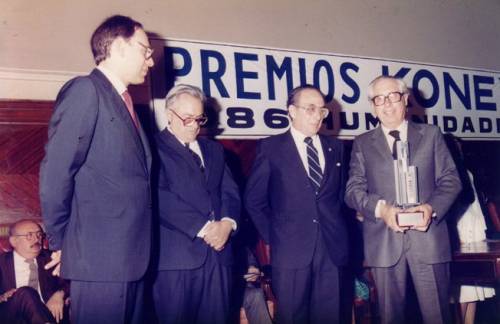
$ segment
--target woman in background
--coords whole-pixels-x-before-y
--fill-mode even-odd
[[[481,242],[486,240],[486,225],[485,218],[480,205],[478,195],[474,185],[474,181],[472,173],[465,167],[464,158],[460,141],[448,133],[445,137],[447,141],[450,151],[454,159],[462,181],[463,189],[450,211],[451,229],[452,242],[456,244],[465,244],[477,242]],[[488,287],[469,285],[458,286],[454,295],[455,300],[458,294],[458,300],[460,304],[460,311],[462,323],[467,324],[473,324],[475,317],[477,301],[483,301],[496,295],[494,287]]]

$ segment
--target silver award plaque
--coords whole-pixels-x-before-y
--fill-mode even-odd
[[[408,212],[404,210],[411,207],[419,205],[418,186],[417,167],[409,165],[409,155],[408,142],[397,141],[396,144],[397,154],[397,158],[394,162],[395,188],[396,188],[396,206],[403,209],[403,210],[396,215],[398,226],[405,227],[411,227],[420,224],[423,219],[423,212]]]

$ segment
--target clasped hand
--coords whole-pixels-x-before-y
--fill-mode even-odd
[[[214,221],[208,224],[203,238],[206,243],[212,247],[215,251],[221,251],[224,247],[227,241],[232,230],[232,223],[226,220],[222,220],[220,221]]]
[[[427,231],[430,224],[433,210],[429,204],[423,204],[403,210],[403,209],[388,204],[384,204],[381,208],[381,217],[389,228],[396,232],[404,232],[407,230],[411,229],[424,232]],[[397,220],[397,214],[402,211],[409,212],[423,212],[423,218],[420,224],[410,227],[403,227],[398,225]]]

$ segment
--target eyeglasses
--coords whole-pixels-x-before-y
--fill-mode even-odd
[[[294,106],[301,109],[305,111],[308,116],[312,116],[318,113],[318,111],[322,119],[326,118],[328,116],[329,112],[329,110],[325,107],[320,107],[312,106],[306,107],[295,104],[292,105]]]
[[[149,46],[146,45],[138,41],[137,42],[138,44],[145,49],[145,51],[144,56],[146,60],[149,60],[151,58],[154,51],[154,49]]]
[[[199,124],[197,125],[202,126],[206,124],[208,120],[208,118],[204,115],[199,116],[195,117],[189,117],[183,118],[179,115],[172,109],[169,110],[182,121],[184,126],[190,126],[194,123]]]
[[[16,234],[11,236],[20,237],[24,237],[28,240],[32,240],[33,238],[40,239],[44,237],[45,235],[42,231],[39,231],[35,232],[29,232],[25,234]]]
[[[371,100],[375,106],[381,106],[385,104],[388,99],[391,104],[394,103],[400,102],[404,94],[404,93],[396,91],[395,92],[391,92],[385,96],[383,95],[374,96]]]

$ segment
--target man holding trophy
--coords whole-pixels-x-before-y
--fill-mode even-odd
[[[451,255],[447,226],[444,220],[447,211],[461,189],[461,183],[454,163],[438,127],[425,124],[417,124],[405,119],[409,94],[405,83],[400,79],[387,76],[380,76],[373,80],[368,87],[368,97],[375,114],[380,122],[380,126],[355,138],[353,146],[345,198],[347,204],[364,216],[363,232],[365,265],[372,267],[377,293],[382,323],[404,323],[407,273],[409,269],[414,284],[424,323],[446,323],[452,321],[448,309],[449,267]]]

